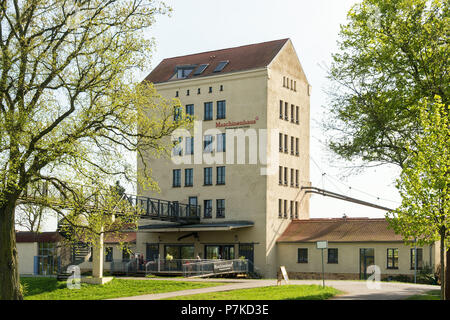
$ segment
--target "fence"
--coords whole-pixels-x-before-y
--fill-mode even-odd
[[[113,274],[126,274],[126,275],[139,272],[138,271],[138,267],[139,267],[136,259],[133,259],[129,261],[115,260],[111,261],[110,268],[110,273]]]

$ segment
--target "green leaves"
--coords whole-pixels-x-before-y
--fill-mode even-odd
[[[333,62],[329,72],[329,78],[333,84],[330,90],[330,116],[324,125],[330,136],[329,143],[332,150],[345,159],[350,160],[360,158],[366,162],[393,163],[403,167],[408,155],[406,144],[414,146],[416,136],[420,134],[419,115],[416,109],[410,108],[424,98],[434,99],[434,95],[439,95],[444,103],[448,103],[449,91],[449,54],[450,50],[448,41],[449,15],[449,1],[433,0],[365,0],[352,8],[348,15],[349,22],[341,28],[338,52],[333,55]]]

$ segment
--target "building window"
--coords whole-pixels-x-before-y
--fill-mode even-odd
[[[205,103],[204,104],[204,120],[212,120],[213,118],[213,103],[211,102],[207,102]]]
[[[186,150],[185,154],[187,155],[191,155],[194,154],[194,138],[192,137],[186,137],[185,142],[186,140]]]
[[[174,110],[174,112],[173,121],[176,122],[180,121],[182,117],[182,108],[180,107],[176,107]]]
[[[295,155],[298,156],[299,156],[299,138],[296,138],[295,141]]]
[[[204,200],[204,218],[212,218],[212,200]]]
[[[278,204],[278,214],[279,218],[282,218],[282,199],[279,199]]]
[[[179,91],[176,91],[175,96],[175,97],[179,97]]]
[[[197,94],[201,94],[201,88],[198,88]]]
[[[290,186],[293,187],[294,187],[294,169],[291,168],[290,173]]]
[[[286,167],[284,167],[284,185],[287,186],[288,184],[288,168]]]
[[[223,199],[217,199],[216,202],[216,211],[217,209],[216,217],[219,218],[225,218],[225,200]]]
[[[190,94],[190,90],[188,88],[186,94],[188,97]]]
[[[287,78],[286,87],[287,88],[289,88],[289,78]]]
[[[284,118],[287,122],[288,120],[288,102],[285,102]]]
[[[224,101],[217,101],[217,119],[225,119],[226,115],[226,101],[222,100]]]
[[[284,152],[287,153],[288,153],[288,135],[284,135]]]
[[[326,251],[328,251],[328,264],[338,264],[338,249],[336,248],[330,248]]]
[[[220,166],[222,167],[217,167],[217,184],[220,185],[224,185],[225,183],[225,166]]]
[[[299,124],[299,108],[300,107],[296,106],[296,121],[295,119],[296,124]]]
[[[226,133],[222,133],[217,135],[217,152],[225,152],[226,150]]]
[[[416,259],[415,254],[416,249],[417,251],[417,270],[421,270],[423,267],[423,249],[421,248],[415,248],[417,249],[411,248],[410,253],[410,267],[413,271],[415,269]]]
[[[106,247],[105,250],[106,251],[105,254],[105,261],[108,262],[112,262],[113,260],[113,247]]]
[[[186,114],[192,117],[193,115],[194,117],[194,105],[192,104],[188,104],[190,105],[186,105]]]
[[[173,187],[181,187],[181,169],[176,169],[174,170],[173,171]]]
[[[284,206],[283,217],[286,218],[287,218],[287,200],[284,200]]]
[[[286,78],[287,77],[283,76],[283,87],[286,87]]]
[[[297,91],[296,88],[296,81],[294,81],[294,91],[296,92]]]
[[[223,85],[220,85],[220,91],[223,91]]]
[[[298,219],[298,201],[295,201],[295,219]]]
[[[398,249],[389,248],[388,250],[387,248],[387,269],[398,269]]]
[[[290,219],[293,219],[294,209],[294,201],[290,201]]]
[[[204,153],[212,153],[213,151],[213,136],[211,135],[205,135],[204,138]]]
[[[210,85],[209,89],[209,93],[212,93],[212,87]]]
[[[182,156],[182,146],[181,148],[182,137],[179,137],[178,140],[173,141],[173,146],[174,144],[173,151],[173,155],[176,156]]]
[[[306,248],[298,248],[298,263],[308,263],[308,249]]]
[[[282,119],[283,119],[283,102],[284,101],[280,100],[280,109],[279,113],[280,111],[279,118]]]
[[[282,185],[283,183],[283,178],[282,180],[283,176],[283,167],[281,166],[279,166],[279,185]]]
[[[295,137],[291,136],[291,155],[294,155],[294,138]]]
[[[294,119],[294,105],[291,105],[291,121],[293,124],[295,120]]]
[[[204,185],[212,185],[212,168],[210,167],[206,168],[204,168]]]
[[[185,185],[186,187],[193,186],[193,169],[191,168],[189,169],[185,169]]]
[[[282,152],[283,152],[283,134],[281,133],[279,133],[279,151]]]
[[[297,187],[298,189],[299,185],[299,170],[295,170],[295,187]]]

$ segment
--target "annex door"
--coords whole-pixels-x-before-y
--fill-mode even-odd
[[[243,257],[249,261],[249,267],[248,265],[249,272],[253,272],[254,270],[254,244],[250,243],[251,244],[239,244],[239,257],[243,256]]]
[[[365,280],[370,276],[367,272],[367,267],[375,264],[374,253],[374,249],[372,248],[360,248],[360,278],[361,280]]]

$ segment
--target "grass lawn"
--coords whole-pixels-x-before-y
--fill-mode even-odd
[[[281,286],[273,286],[229,291],[219,292],[215,292],[204,294],[200,294],[185,296],[181,296],[169,299],[170,300],[324,300],[333,297],[341,292],[331,287],[324,287],[317,285],[283,285]]]
[[[114,279],[110,282],[104,285],[93,285],[81,283],[81,289],[68,289],[66,285],[66,281],[58,281],[54,278],[34,278],[22,277],[21,282],[25,287],[25,300],[94,300],[150,294],[176,291],[190,289],[194,289],[222,285],[221,283],[184,282],[180,281],[156,280],[140,280]]]
[[[440,294],[440,290],[432,290],[420,295],[415,295],[407,298],[406,300],[439,300],[441,299]]]

